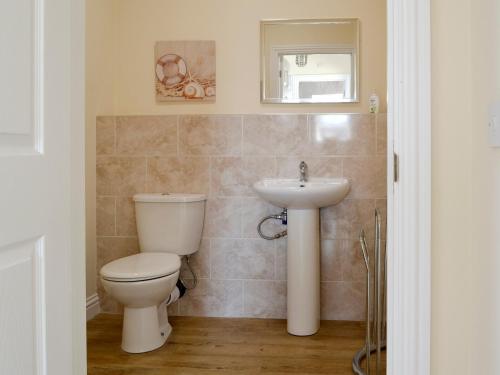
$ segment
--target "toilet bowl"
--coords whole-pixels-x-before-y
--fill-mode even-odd
[[[100,271],[101,283],[108,294],[124,306],[124,312],[121,349],[130,353],[142,353],[156,349],[165,343],[171,332],[172,328],[168,321],[167,306],[171,299],[179,277],[182,257],[198,251],[203,227],[205,196],[200,194],[139,194],[134,197],[136,212],[136,218],[140,248],[140,253],[115,260],[103,266]]]
[[[124,317],[122,333],[122,350],[131,353],[139,353],[153,350],[163,345],[171,332],[171,327],[168,321],[166,309],[166,301],[173,290],[179,277],[180,259],[177,255],[165,253],[141,253],[119,259],[104,266],[101,270],[101,282],[106,292],[124,306]]]

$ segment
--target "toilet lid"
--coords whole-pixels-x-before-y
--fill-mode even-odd
[[[169,275],[179,271],[181,264],[179,256],[174,254],[166,253],[141,253],[118,259],[103,266],[100,271],[101,276],[106,280],[117,281],[144,281]]]

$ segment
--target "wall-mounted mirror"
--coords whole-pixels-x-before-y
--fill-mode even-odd
[[[266,103],[341,103],[358,101],[359,81],[359,19],[325,19],[323,20],[293,20],[261,21],[261,102]]]

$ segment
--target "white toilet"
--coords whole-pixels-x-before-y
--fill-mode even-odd
[[[178,297],[179,292],[176,288],[181,264],[181,256],[190,255],[199,250],[203,226],[206,196],[201,194],[175,194],[138,194],[134,196],[140,253],[113,261],[103,266],[100,271],[101,281],[106,292],[124,306],[124,316],[122,338],[122,350],[131,353],[140,353],[153,350],[163,345],[167,339],[172,329],[168,321],[166,306]]]

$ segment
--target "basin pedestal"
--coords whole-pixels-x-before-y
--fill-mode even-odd
[[[301,336],[312,335],[318,331],[320,324],[320,230],[319,209],[313,208],[311,209],[288,209],[287,240],[287,329],[290,334]]]
[[[253,187],[260,197],[277,207],[287,208],[287,237],[287,317],[288,321],[287,328],[290,334],[301,336],[313,335],[318,331],[320,324],[320,227],[319,208],[326,207],[337,204],[345,198],[349,191],[349,181],[344,178],[311,178],[306,181],[302,180],[290,179],[264,179],[255,183]]]

